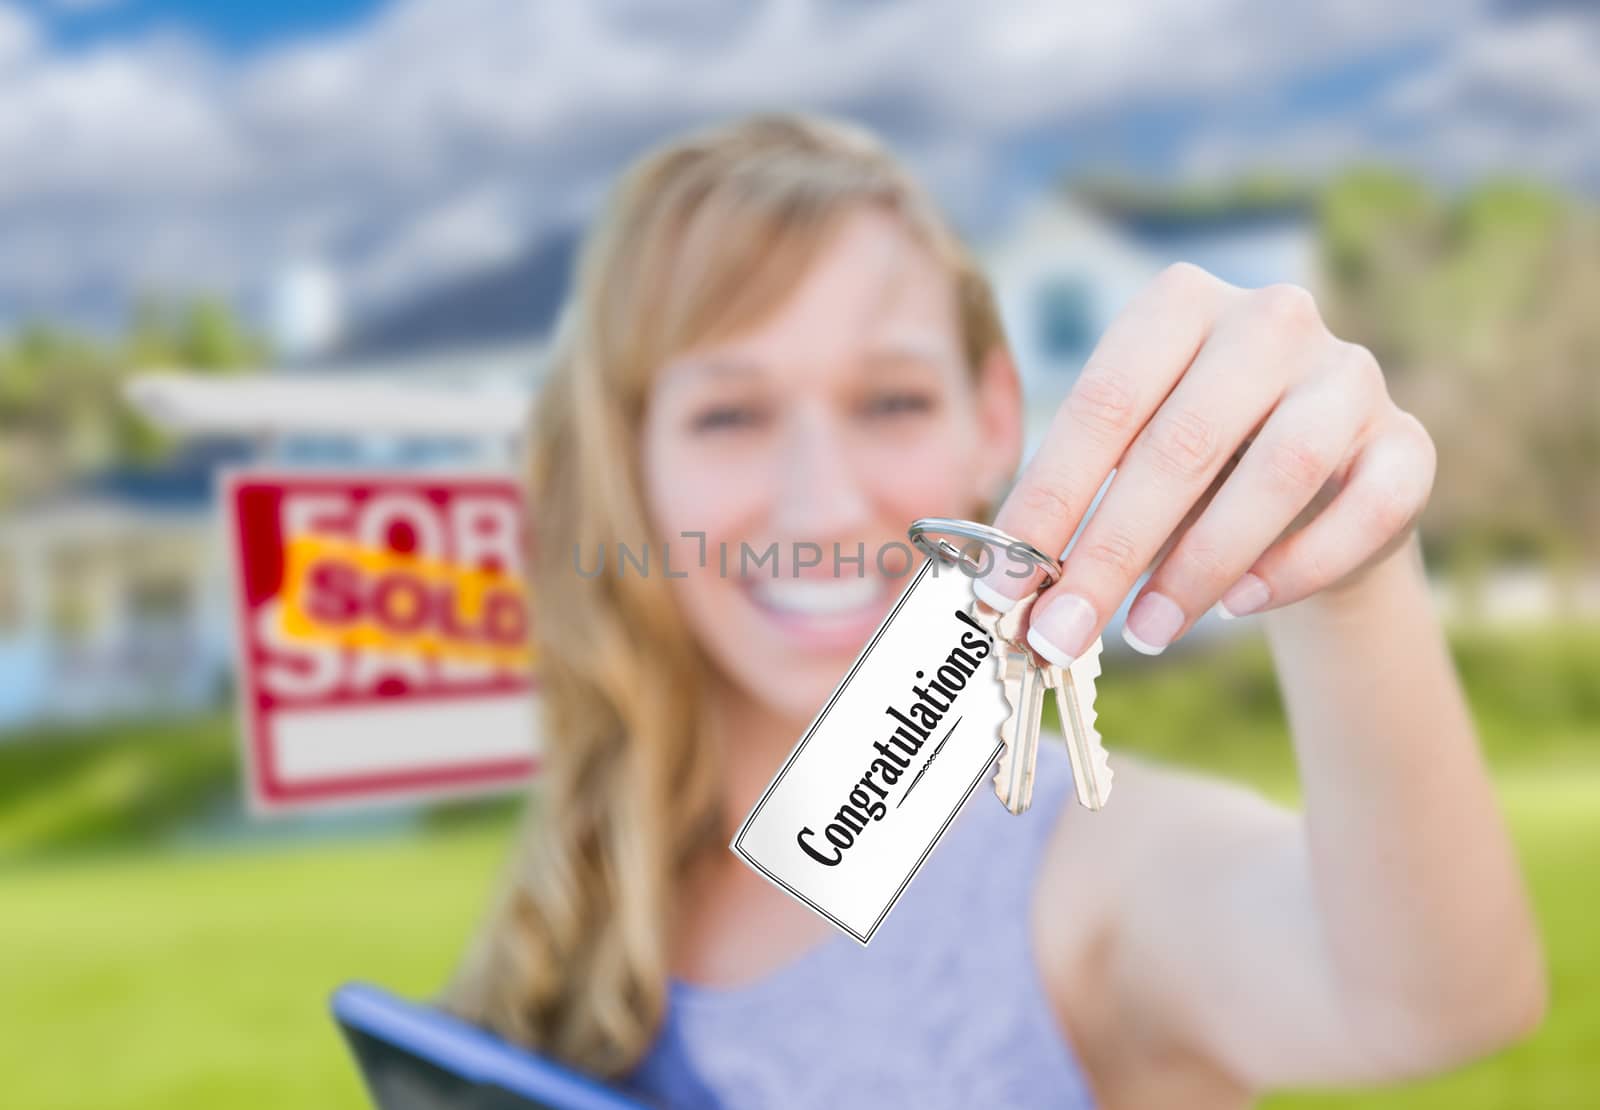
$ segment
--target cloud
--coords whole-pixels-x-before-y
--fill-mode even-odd
[[[1381,160],[1411,168],[1447,182],[1462,183],[1488,176],[1527,176],[1594,192],[1600,189],[1600,11],[1579,5],[1538,4],[1514,7],[1510,16],[1494,11],[1474,11],[1450,38],[1373,94],[1313,120],[1281,116],[1266,127],[1223,126],[1192,137],[1180,161],[1185,172],[1210,177],[1251,163],[1285,165],[1311,170],[1330,168],[1353,159]]]
[[[1575,8],[1549,8],[1511,22],[1478,21],[1462,38],[1459,47],[1436,67],[1402,84],[1382,107],[1385,124],[1416,136],[1422,160],[1461,176],[1494,172],[1527,174],[1600,186],[1600,12]]]
[[[33,53],[37,40],[37,33],[32,23],[23,11],[7,4],[0,4],[0,73],[24,60]]]
[[[241,59],[169,30],[66,53],[49,51],[28,16],[0,0],[0,321],[36,311],[115,318],[132,289],[201,287],[244,296],[296,256],[333,258],[358,308],[496,259],[545,227],[581,216],[628,158],[677,128],[747,110],[793,106],[848,114],[876,126],[971,227],[996,223],[1027,182],[1055,173],[1079,136],[1115,134],[1140,112],[1177,112],[1188,130],[1171,141],[1173,165],[1225,170],[1298,145],[1305,157],[1379,142],[1381,127],[1420,126],[1433,135],[1438,156],[1528,162],[1561,174],[1585,171],[1565,139],[1592,131],[1596,44],[1543,31],[1502,51],[1480,2],[1397,5],[1391,0],[1343,0],[1309,7],[1257,0],[1156,0],[1140,5],[1067,5],[1038,0],[1002,4],[711,0],[666,6],[646,0],[527,4],[522,0],[403,0],[357,27]],[[1430,61],[1387,95],[1350,110],[1306,113],[1271,107],[1292,82],[1410,42]],[[1537,106],[1550,131],[1520,147],[1514,127],[1481,128],[1482,100]]]

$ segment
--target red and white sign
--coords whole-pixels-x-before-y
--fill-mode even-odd
[[[268,811],[382,800],[432,798],[505,789],[524,783],[536,767],[535,683],[528,631],[530,612],[524,572],[528,530],[521,489],[511,476],[316,472],[232,471],[224,482],[224,518],[232,541],[236,586],[242,738],[251,808]]]

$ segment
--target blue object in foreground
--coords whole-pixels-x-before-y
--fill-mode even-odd
[[[331,1001],[332,1013],[344,1031],[359,1062],[369,1093],[380,1110],[438,1110],[465,1107],[499,1110],[641,1110],[642,1106],[590,1077],[505,1042],[482,1029],[429,1006],[404,1000],[370,984],[350,983],[336,990]]]

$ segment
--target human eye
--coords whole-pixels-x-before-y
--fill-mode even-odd
[[[693,432],[706,434],[756,428],[765,418],[765,414],[759,405],[746,402],[715,402],[700,407],[693,412],[690,419],[690,427]]]
[[[897,389],[879,392],[867,397],[862,406],[864,415],[873,418],[895,418],[930,412],[936,406],[936,399],[931,393],[921,390]]]

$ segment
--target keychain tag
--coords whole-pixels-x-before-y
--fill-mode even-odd
[[[990,775],[1000,750],[999,727],[1009,714],[994,658],[998,646],[973,616],[971,579],[962,567],[929,555],[755,805],[730,844],[733,851],[769,880],[865,946],[903,893],[975,787]]]

